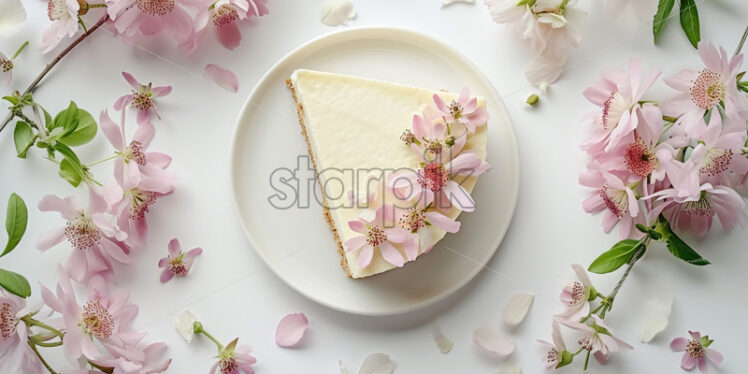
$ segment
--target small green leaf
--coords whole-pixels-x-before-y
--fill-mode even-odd
[[[14,106],[18,105],[19,101],[19,100],[17,97],[9,95],[5,96],[3,96],[2,99],[7,101],[13,105]]]
[[[52,128],[62,128],[63,130],[62,137],[73,132],[78,125],[78,109],[76,104],[72,100],[69,105],[66,109],[61,111],[54,117],[53,124]]]
[[[69,159],[78,165],[82,165],[79,159],[75,153],[71,148],[64,144],[59,142],[57,142],[53,147],[56,151],[60,152],[64,157]]]
[[[738,82],[738,89],[744,92],[748,93],[748,81],[740,81],[742,82]]]
[[[2,257],[12,251],[17,246],[25,232],[28,220],[28,213],[27,208],[22,198],[15,193],[12,193],[9,199],[7,209],[5,226],[8,234],[8,241],[3,251],[0,255]]]
[[[694,48],[697,48],[700,38],[700,29],[699,18],[695,0],[681,0],[680,5],[680,19],[681,25],[686,35]]]
[[[28,145],[34,137],[33,131],[30,125],[23,121],[18,121],[14,130],[14,142],[18,158],[26,158],[26,153],[28,149]]]
[[[83,180],[84,176],[80,167],[74,166],[74,162],[70,161],[68,158],[64,158],[60,163],[58,172],[59,176],[67,181],[74,187],[78,187]]]
[[[557,369],[568,365],[572,363],[574,355],[570,352],[564,349],[562,353],[561,351],[561,356],[557,365],[555,368]]]
[[[654,16],[653,25],[653,29],[654,43],[656,44],[662,31],[663,31],[668,19],[674,5],[675,0],[659,0],[656,14]]]
[[[640,247],[640,242],[632,239],[627,239],[618,242],[609,250],[600,255],[598,258],[593,261],[588,270],[593,273],[602,274],[611,272],[616,270],[622,266],[629,263]]]
[[[71,147],[83,145],[91,141],[97,133],[97,124],[93,116],[85,110],[78,109],[78,121],[77,126],[74,131],[61,137],[60,141]]]
[[[654,230],[662,236],[662,241],[666,242],[668,250],[676,257],[694,265],[701,266],[710,264],[710,262],[702,257],[673,232],[667,219],[662,215],[660,215]]]
[[[28,281],[25,277],[21,275],[8,270],[0,269],[0,287],[4,288],[9,292],[23,298],[28,298],[31,294],[31,289],[30,285]]]

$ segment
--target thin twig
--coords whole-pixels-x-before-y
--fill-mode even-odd
[[[748,26],[746,26],[746,28],[736,49],[733,56],[735,56],[739,54],[745,42],[748,37]]]
[[[74,41],[50,62],[26,89],[22,96],[27,94],[33,92],[40,82],[53,67],[65,56],[79,44],[101,26],[108,20],[108,15],[105,14],[100,20]],[[2,131],[15,115],[12,111],[6,117],[2,124],[0,126],[0,133]]]
[[[57,373],[49,364],[43,357],[38,350],[36,346],[36,345],[29,341],[28,344],[31,348],[34,353],[35,353],[39,360],[44,366],[51,374],[57,374]]]
[[[643,254],[643,253],[649,245],[652,237],[647,236],[645,241],[637,251],[632,258],[629,263],[627,268],[622,277],[617,284],[612,292],[608,297],[608,302],[611,306],[617,294],[621,288],[623,284],[630,274],[635,264],[640,258]]]

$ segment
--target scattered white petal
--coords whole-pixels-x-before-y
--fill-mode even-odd
[[[539,89],[540,89],[543,94],[547,93],[547,90],[549,86],[549,83],[544,81],[542,82],[541,82],[537,85]]]
[[[673,298],[672,288],[656,290],[654,294],[644,304],[642,309],[642,320],[638,328],[637,337],[640,342],[647,343],[653,339],[657,334],[665,330],[669,323],[669,317],[671,313]]]
[[[520,324],[524,319],[534,299],[534,294],[523,292],[512,295],[507,303],[504,307],[502,314],[502,319],[504,323],[512,327]]]
[[[475,0],[442,0],[441,5],[442,8],[449,6],[456,3],[461,3],[474,4]]]
[[[501,364],[498,369],[494,372],[497,374],[522,374],[522,372],[521,368],[517,365],[513,363],[509,362]]]
[[[348,22],[356,17],[356,11],[354,6],[350,1],[340,0],[328,0],[322,6],[320,14],[321,23],[331,26],[346,25]]]
[[[495,329],[489,328],[479,328],[474,331],[473,336],[473,340],[476,345],[482,349],[494,355],[501,357],[509,356],[514,350],[514,343],[511,337],[505,335]]]
[[[531,83],[538,86],[545,83],[547,88],[547,85],[556,81],[561,74],[566,61],[566,56],[555,57],[550,55],[548,52],[533,58],[526,68],[524,73],[527,80]]]
[[[440,328],[436,327],[433,333],[433,338],[439,350],[442,354],[446,354],[450,352],[453,348],[454,344],[449,338],[444,335]]]
[[[394,371],[395,365],[390,359],[388,355],[381,353],[374,353],[367,356],[362,363],[359,369],[358,374],[390,374]]]
[[[309,323],[307,317],[302,313],[293,313],[285,316],[279,323],[276,329],[275,340],[277,345],[281,347],[292,347],[298,344],[305,334]]]
[[[350,373],[347,367],[343,364],[342,360],[339,360],[338,362],[340,370],[340,374],[350,374]]]
[[[0,37],[7,37],[19,31],[26,19],[27,15],[21,0],[0,0]]]
[[[219,66],[214,64],[209,64],[205,66],[204,70],[207,76],[215,83],[219,86],[229,91],[237,92],[239,86],[237,78],[234,73]]]
[[[175,328],[185,341],[190,343],[193,338],[194,334],[194,324],[197,320],[196,316],[192,312],[185,310],[179,315],[177,319],[174,323]]]

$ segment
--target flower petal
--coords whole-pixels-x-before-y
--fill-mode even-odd
[[[435,342],[437,347],[442,354],[447,354],[451,351],[455,344],[447,337],[444,334],[440,328],[436,327],[434,330],[433,335],[434,342]]]
[[[545,53],[534,57],[525,69],[524,74],[527,80],[534,85],[539,85],[543,83],[549,84],[555,82],[562,73],[566,60],[566,56],[556,57],[553,56],[549,53]]]
[[[320,20],[323,24],[331,26],[346,25],[348,21],[355,18],[356,12],[354,5],[350,1],[338,0],[329,0],[324,3],[320,13]]]
[[[238,91],[239,85],[237,78],[234,73],[217,65],[213,64],[209,64],[205,66],[204,70],[207,76],[215,83],[219,86],[229,91],[236,92]]]
[[[404,265],[405,261],[403,257],[398,250],[393,247],[389,242],[385,241],[380,243],[378,247],[383,258],[389,263],[395,266],[400,267]]]
[[[373,248],[371,245],[367,245],[363,247],[363,249],[359,252],[358,261],[358,267],[362,269],[363,269],[369,266],[373,257]]]
[[[651,297],[644,303],[642,313],[642,321],[638,329],[637,338],[643,343],[647,343],[653,339],[656,335],[664,330],[668,326],[673,300],[673,294],[671,289],[667,291],[661,291]]]
[[[686,350],[689,341],[687,338],[680,337],[673,339],[670,344],[670,348],[675,352],[682,352]]]
[[[513,294],[502,311],[502,319],[504,323],[510,326],[517,326],[523,321],[534,299],[534,294],[523,292]]]
[[[175,328],[182,338],[189,343],[190,343],[194,335],[194,324],[197,320],[196,316],[189,310],[184,310],[178,317],[174,322]]]
[[[6,37],[10,36],[20,30],[26,19],[27,15],[22,2],[19,0],[0,0],[0,37],[6,38]]]
[[[474,331],[473,338],[474,343],[480,348],[487,352],[500,357],[505,357],[511,354],[514,350],[514,343],[511,337],[505,335],[495,329],[489,328],[479,328]]]
[[[291,347],[296,346],[305,335],[309,323],[307,317],[302,313],[293,313],[285,316],[279,323],[276,329],[275,340],[276,344],[281,347]]]
[[[394,371],[395,365],[390,359],[388,355],[381,353],[374,353],[367,356],[362,363],[359,369],[358,374],[390,374]]]

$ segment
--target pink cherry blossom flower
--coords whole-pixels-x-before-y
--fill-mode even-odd
[[[699,187],[696,197],[680,198],[677,188],[664,189],[651,196],[658,196],[661,200],[666,199],[664,203],[658,207],[654,214],[662,211],[672,225],[677,226],[682,230],[689,230],[699,237],[704,236],[711,228],[714,216],[717,216],[724,230],[728,232],[738,224],[742,225],[742,213],[745,207],[745,202],[735,190],[725,185],[714,186],[708,182]]]
[[[599,316],[592,314],[589,320],[593,326],[583,323],[563,320],[559,320],[560,323],[583,334],[578,343],[581,348],[590,351],[599,363],[604,364],[608,359],[610,354],[623,348],[628,349],[634,349],[631,345],[614,336],[608,327]]]
[[[59,320],[49,322],[53,326],[65,330],[65,337],[63,341],[63,347],[67,355],[71,360],[75,360],[82,356],[91,360],[106,359],[106,355],[99,350],[93,342],[98,342],[106,348],[116,350],[118,342],[132,338],[130,325],[138,313],[138,307],[128,302],[129,296],[127,292],[122,290],[110,291],[103,278],[97,276],[92,278],[90,282],[90,290],[84,303],[80,306],[69,277],[63,269],[59,267],[60,279],[55,293],[43,286],[41,290],[44,303],[54,311],[60,314]]]
[[[619,232],[621,239],[629,238],[639,233],[635,228],[636,223],[644,223],[644,214],[640,214],[639,204],[631,185],[626,184],[617,176],[602,169],[599,165],[592,163],[586,172],[579,174],[579,184],[593,189],[582,204],[584,210],[588,213],[596,213],[603,212],[603,218],[602,225],[605,232],[610,232],[615,225],[620,223]]]
[[[486,109],[477,105],[477,97],[471,97],[469,88],[465,87],[460,93],[457,99],[453,99],[447,104],[439,95],[435,94],[433,96],[434,103],[443,116],[448,126],[459,123],[466,127],[471,134],[475,132],[478,127],[485,125],[488,119],[488,115]]]
[[[167,282],[175,276],[182,277],[186,276],[189,272],[195,260],[202,252],[202,248],[194,248],[186,252],[182,252],[180,244],[177,238],[173,238],[168,244],[168,256],[159,260],[158,267],[163,268],[160,280],[163,283]]]
[[[441,113],[431,107],[426,107],[422,115],[413,115],[412,130],[407,130],[401,135],[401,139],[407,145],[425,162],[437,161],[443,163],[449,162],[451,160],[461,152],[465,144],[467,136],[467,131],[461,127],[448,127]]]
[[[537,340],[543,347],[547,351],[543,359],[544,366],[548,369],[557,368],[563,361],[563,356],[566,351],[565,343],[562,337],[558,321],[554,319],[552,323],[552,343],[542,340]]]
[[[165,343],[161,342],[152,343],[146,345],[141,343],[145,336],[145,333],[130,333],[121,337],[113,338],[111,343],[106,345],[105,347],[109,356],[91,361],[101,367],[112,368],[114,373],[142,374],[150,374],[161,373],[167,370],[172,362],[172,358],[161,359],[168,347]]]
[[[127,174],[134,173],[138,170],[146,177],[151,179],[162,180],[154,183],[161,183],[165,179],[171,179],[163,172],[170,164],[172,159],[169,155],[158,152],[146,152],[155,132],[154,126],[147,120],[138,126],[132,139],[128,144],[125,139],[126,137],[125,131],[126,113],[123,109],[121,112],[121,122],[119,126],[115,124],[108,114],[105,109],[100,115],[100,123],[103,133],[121,157],[115,163],[115,174]],[[133,166],[137,170],[125,170]]]
[[[721,102],[724,103],[725,112],[728,118],[745,120],[748,116],[748,98],[737,90],[736,81],[736,76],[740,71],[743,58],[742,53],[730,59],[726,51],[721,46],[718,51],[711,43],[701,41],[698,46],[698,52],[705,66],[701,71],[683,70],[674,77],[665,78],[664,82],[679,93],[661,104],[666,115],[677,117],[676,126],[681,127],[691,136],[699,136],[698,126],[706,111],[711,110]]]
[[[414,206],[407,209],[396,209],[396,214],[398,218],[395,221],[399,227],[409,231],[413,237],[413,240],[417,243],[423,254],[430,252],[433,248],[433,244],[427,247],[428,243],[432,243],[435,234],[434,228],[450,233],[455,233],[459,231],[461,223],[448,217],[439,211],[428,209],[423,199],[419,199]],[[412,253],[406,253],[406,257],[414,254]],[[408,257],[408,260],[415,260],[415,258]]]
[[[8,292],[0,286],[0,372],[5,373],[16,373],[20,372],[29,373],[41,373],[41,365],[34,352],[32,351],[27,343],[27,339],[31,332],[25,323],[21,322],[20,319],[31,312],[26,304],[26,300]]]
[[[14,66],[13,61],[0,51],[0,84],[6,85],[6,86],[10,84],[12,80],[12,73]]]
[[[79,28],[78,19],[80,6],[77,0],[47,0],[47,15],[52,23],[42,31],[41,40],[43,53],[51,52],[65,37],[69,38],[76,34]]]
[[[103,198],[94,188],[90,188],[88,209],[84,210],[80,208],[75,198],[71,197],[63,199],[53,195],[45,195],[37,206],[40,211],[58,211],[66,221],[66,225],[42,234],[38,239],[37,248],[41,250],[46,250],[60,243],[65,239],[72,245],[73,250],[66,265],[66,269],[74,280],[83,282],[98,274],[107,277],[111,276],[114,264],[129,264],[130,249],[121,242],[127,238],[127,233],[121,230],[111,215],[107,211],[107,205]]]
[[[210,368],[210,373],[214,374],[218,371],[222,374],[252,374],[255,372],[253,366],[257,360],[250,354],[251,350],[246,346],[237,346],[238,338],[236,338],[218,353],[218,361]]]
[[[570,283],[565,286],[560,295],[560,299],[566,310],[555,317],[562,319],[572,321],[577,321],[587,316],[590,312],[590,305],[589,301],[590,295],[593,289],[592,283],[586,271],[578,264],[573,264],[572,267],[577,276],[578,280]]]
[[[631,140],[632,133],[639,125],[637,112],[641,106],[638,102],[659,76],[661,72],[653,70],[643,75],[641,61],[632,58],[629,63],[628,72],[614,70],[603,73],[601,81],[595,85],[587,87],[584,91],[584,96],[592,103],[601,108],[584,116],[584,120],[591,125],[592,131],[589,139],[580,146],[593,156],[597,155],[604,150],[608,150],[624,141]]]
[[[181,46],[186,53],[191,53],[197,48],[204,38],[211,24],[219,43],[227,49],[232,50],[240,44],[242,36],[239,30],[238,23],[253,17],[259,17],[268,14],[267,4],[267,0],[224,0],[214,1],[210,0],[202,3],[195,20],[195,34],[191,39],[184,42]]]
[[[191,4],[186,0],[106,0],[108,16],[113,20],[115,31],[121,34],[127,39],[133,39],[139,35],[148,36],[167,31],[180,44],[191,38],[194,32],[192,17],[185,8]]]
[[[401,245],[408,259],[418,256],[418,244],[410,236],[408,231],[402,228],[395,227],[390,223],[394,214],[392,205],[382,205],[377,210],[373,220],[358,219],[347,222],[350,228],[361,235],[346,240],[345,245],[346,252],[352,252],[359,251],[358,260],[358,267],[362,269],[370,266],[374,253],[377,248],[383,259],[392,265],[400,267],[404,265],[405,259],[395,245]]]
[[[172,86],[160,86],[152,87],[152,82],[145,85],[140,83],[130,74],[126,72],[122,72],[123,76],[133,89],[131,94],[127,94],[118,98],[114,105],[115,110],[122,110],[125,106],[129,105],[137,110],[137,123],[142,124],[151,119],[153,113],[160,119],[158,111],[153,99],[168,95],[172,90]]]
[[[491,165],[481,160],[479,156],[472,152],[464,152],[445,164],[436,161],[426,162],[416,172],[408,171],[390,175],[388,183],[398,199],[417,201],[423,199],[426,205],[433,203],[435,208],[445,211],[453,207],[466,212],[471,212],[475,210],[475,203],[470,194],[454,179],[478,176],[491,170]]]
[[[707,336],[703,336],[698,332],[688,331],[691,339],[680,337],[674,339],[670,344],[671,349],[675,352],[684,352],[681,362],[681,368],[690,371],[697,365],[701,373],[708,373],[707,361],[711,361],[715,365],[719,367],[723,360],[723,355],[713,349],[707,348],[714,342]]]
[[[729,172],[742,175],[748,172],[748,158],[742,156],[742,150],[746,143],[748,136],[746,131],[745,120],[729,120],[723,127],[721,116],[717,113],[712,113],[708,127],[702,118],[696,127],[703,127],[702,135],[696,138],[704,145],[705,152],[699,153],[696,157],[692,156],[699,168],[701,175],[711,181],[715,181],[715,177],[719,176],[725,172]]]

